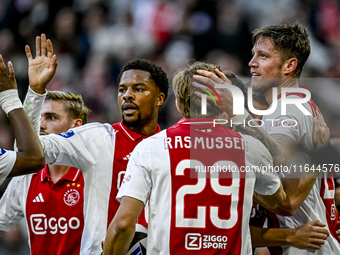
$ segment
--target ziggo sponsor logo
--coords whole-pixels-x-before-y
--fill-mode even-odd
[[[39,235],[43,235],[47,233],[49,230],[51,234],[55,234],[59,231],[61,234],[65,234],[68,230],[69,228],[72,229],[78,229],[80,225],[80,221],[77,217],[73,217],[68,220],[66,218],[62,217],[58,219],[52,217],[48,219],[45,214],[32,214],[30,217],[30,222],[31,228],[34,234]]]
[[[185,237],[185,248],[188,250],[196,250],[212,248],[213,249],[225,249],[227,245],[228,238],[227,236],[213,235],[203,235],[203,236],[199,233],[187,233]]]

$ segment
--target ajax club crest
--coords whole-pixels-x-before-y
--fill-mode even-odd
[[[65,198],[63,198],[66,205],[71,206],[75,205],[80,199],[80,195],[78,191],[74,189],[69,189],[69,190],[65,192],[64,197]]]

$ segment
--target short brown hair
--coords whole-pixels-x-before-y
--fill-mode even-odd
[[[88,116],[90,112],[89,108],[85,105],[81,95],[76,94],[72,92],[56,91],[48,91],[45,101],[50,100],[64,101],[65,102],[64,107],[65,110],[68,114],[70,118],[75,119],[81,119],[83,124],[87,123]]]
[[[310,46],[309,36],[307,31],[302,26],[299,22],[292,23],[294,24],[287,23],[279,25],[275,25],[256,29],[253,33],[252,41],[254,46],[260,38],[266,37],[270,39],[275,49],[279,51],[282,61],[285,61],[291,58],[295,58],[298,60],[297,67],[294,72],[294,77],[297,78],[300,76],[303,67],[309,56],[311,47]]]

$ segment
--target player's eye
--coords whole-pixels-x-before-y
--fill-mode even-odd
[[[146,89],[140,88],[136,88],[136,92],[141,92],[145,90]]]

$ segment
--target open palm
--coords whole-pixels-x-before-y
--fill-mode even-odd
[[[26,45],[25,49],[29,64],[28,71],[29,82],[31,87],[35,92],[40,93],[44,93],[47,85],[54,75],[56,71],[57,64],[56,55],[53,54],[53,48],[51,40],[46,40],[45,34],[42,34],[41,37],[37,36],[36,39],[36,57],[33,59],[30,47]]]

